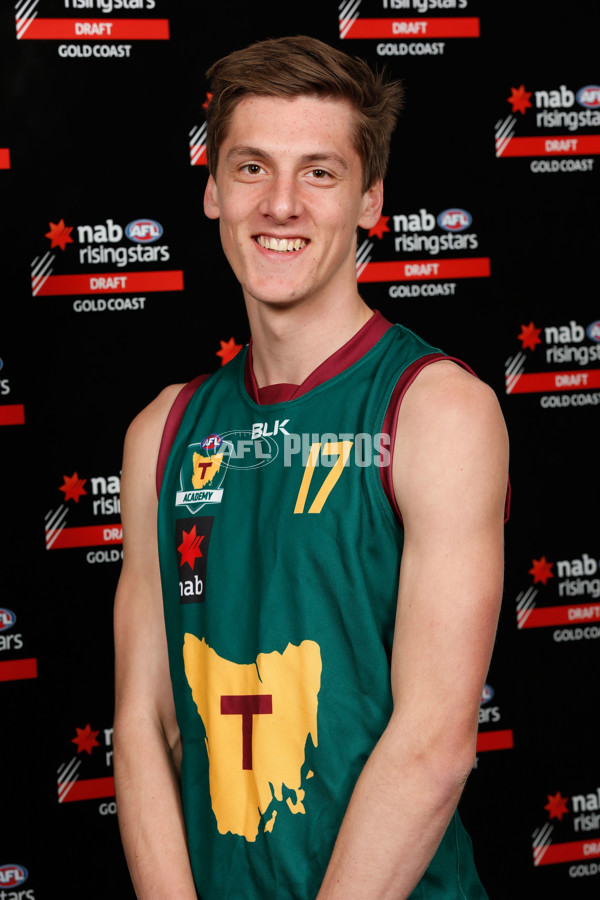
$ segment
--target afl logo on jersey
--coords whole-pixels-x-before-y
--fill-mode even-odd
[[[205,450],[209,453],[211,452],[216,452],[223,443],[223,439],[220,435],[216,434],[211,434],[201,441],[201,448]]]

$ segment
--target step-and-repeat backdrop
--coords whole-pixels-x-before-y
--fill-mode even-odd
[[[217,224],[204,219],[206,68],[218,57],[253,40],[304,31],[402,77],[408,99],[394,141],[383,215],[375,228],[360,234],[356,273],[366,302],[468,362],[499,396],[512,438],[512,517],[507,527],[506,586],[496,650],[481,705],[477,762],[461,804],[490,898],[596,898],[600,891],[600,772],[595,694],[600,644],[600,569],[598,452],[600,395],[600,308],[597,281],[600,156],[600,8],[595,0],[578,0],[550,9],[548,2],[434,0],[305,0],[300,4],[142,0],[5,0],[0,15],[3,107],[0,122],[1,253],[0,404],[2,543],[0,625],[1,760],[0,897],[7,900],[133,897],[118,837],[112,768],[113,665],[112,604],[121,561],[120,472],[123,437],[129,420],[165,386],[223,366],[249,338],[241,295],[219,247]]]

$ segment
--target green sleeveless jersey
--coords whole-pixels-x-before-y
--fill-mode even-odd
[[[198,388],[189,401],[166,462],[159,503],[158,535],[170,669],[183,750],[181,786],[190,857],[198,894],[204,900],[315,900],[348,802],[362,768],[392,714],[390,666],[403,533],[385,488],[392,446],[384,424],[392,396],[407,370],[440,355],[412,333],[375,315],[359,333],[299,387],[284,385],[257,391],[246,349]],[[411,895],[416,900],[483,900],[486,896],[477,878],[469,838],[456,815],[423,879]]]

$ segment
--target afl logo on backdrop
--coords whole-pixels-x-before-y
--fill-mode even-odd
[[[1,866],[0,867],[0,887],[5,888],[16,887],[24,883],[28,877],[28,871],[22,866],[14,864],[6,864]]]
[[[4,608],[0,608],[0,633],[13,627],[16,622],[16,617],[15,613],[11,610]]]
[[[446,231],[453,232],[462,232],[471,225],[472,219],[471,215],[465,210],[460,208],[450,208],[445,210],[438,215],[437,220],[439,227]]]
[[[493,688],[489,685],[485,684],[482,692],[481,701],[480,701],[482,705],[487,703],[494,697],[494,692]]]
[[[581,88],[577,93],[576,98],[578,103],[582,106],[593,109],[600,108],[600,85],[589,85]]]
[[[596,342],[600,342],[600,320],[596,320],[588,325],[586,330],[589,338],[590,339]]]
[[[137,243],[149,244],[155,242],[162,236],[163,232],[162,226],[154,220],[150,219],[137,219],[126,225],[126,235],[128,239]]]

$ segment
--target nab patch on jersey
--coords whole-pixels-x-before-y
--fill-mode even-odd
[[[194,517],[176,520],[175,536],[179,573],[180,603],[197,603],[204,602],[206,598],[206,582],[208,550],[213,522],[213,518],[206,516]]]

